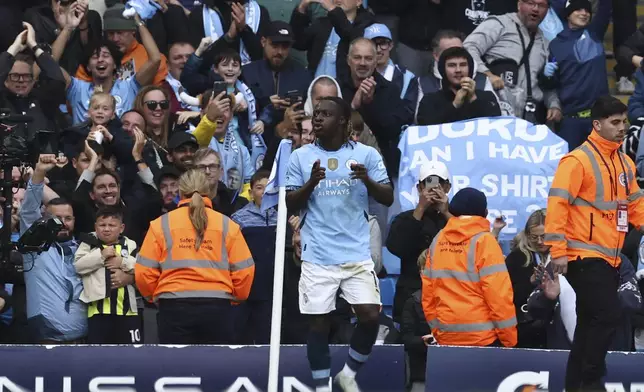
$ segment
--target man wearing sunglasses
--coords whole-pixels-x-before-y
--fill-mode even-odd
[[[386,243],[388,250],[401,259],[401,272],[397,283],[393,307],[393,320],[400,323],[403,308],[406,301],[413,293],[421,288],[421,280],[418,272],[417,259],[423,250],[428,249],[433,239],[445,225],[449,217],[447,195],[451,189],[450,176],[447,166],[443,163],[438,161],[432,161],[421,166],[419,182],[417,186],[419,201],[415,209],[401,213],[393,220]]]
[[[36,141],[36,135],[40,130],[57,131],[57,126],[55,120],[55,109],[59,104],[64,102],[65,90],[65,83],[60,68],[51,55],[42,50],[36,42],[35,33],[31,25],[23,22],[24,30],[16,38],[14,42],[5,53],[0,54],[0,74],[4,82],[0,89],[0,108],[9,108],[9,114],[24,114],[31,117],[32,121],[28,123],[16,124],[11,134],[24,138],[29,143]],[[36,86],[34,75],[34,57],[36,62],[41,70],[41,79]],[[25,49],[32,52],[28,54],[24,54]]]
[[[376,47],[377,56],[376,61],[376,70],[388,81],[393,83],[400,90],[400,97],[403,101],[405,105],[410,110],[414,111],[418,96],[418,78],[409,70],[404,67],[394,64],[391,58],[391,53],[394,49],[394,45],[391,32],[387,26],[383,24],[374,24],[365,29],[364,38],[371,39]]]

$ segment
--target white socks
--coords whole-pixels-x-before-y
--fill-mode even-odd
[[[341,371],[344,375],[349,377],[351,378],[355,378],[356,374],[356,371],[352,370],[346,363]]]

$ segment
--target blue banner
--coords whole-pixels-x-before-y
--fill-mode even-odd
[[[0,346],[0,391],[9,392],[136,392],[199,392],[203,391],[250,392],[266,391],[267,387],[269,350],[268,346],[66,346]],[[402,346],[375,346],[368,361],[357,376],[361,388],[366,391],[404,391],[404,352]],[[304,346],[282,346],[280,356],[280,381],[279,390],[285,392],[312,392],[314,388]],[[347,359],[348,346],[331,346],[332,374],[339,372]]]
[[[292,141],[284,138],[279,144],[275,159],[270,174],[262,201],[261,208],[261,213],[272,207],[276,207],[279,202],[278,197],[279,191],[279,187],[285,186],[286,180],[286,174],[292,149]]]
[[[472,187],[483,191],[488,199],[488,219],[493,220],[500,215],[506,216],[507,227],[501,232],[500,240],[509,241],[523,228],[530,213],[546,206],[547,196],[559,161],[568,151],[568,144],[543,125],[536,126],[521,119],[506,117],[479,119],[442,125],[409,127],[405,130],[399,143],[401,155],[398,184],[399,199],[402,211],[415,208],[418,201],[417,185],[419,178],[419,171],[423,163],[435,160],[445,162],[450,172],[452,188],[449,197],[464,187]]]
[[[461,347],[429,346],[427,358],[426,391],[431,392],[506,392],[529,391],[546,391],[555,392],[564,391],[565,375],[568,351]],[[607,375],[604,380],[607,392],[644,392],[644,353],[610,352],[607,356]]]

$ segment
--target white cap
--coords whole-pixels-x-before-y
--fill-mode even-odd
[[[433,174],[444,180],[450,181],[450,175],[447,166],[443,162],[437,161],[431,161],[422,165],[420,169],[420,173],[419,182],[423,181]]]

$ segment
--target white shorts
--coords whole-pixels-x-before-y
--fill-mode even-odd
[[[362,262],[326,266],[303,261],[301,265],[301,275],[299,283],[299,306],[301,314],[327,314],[335,310],[337,292],[341,289],[341,295],[350,305],[369,304],[381,305],[379,283],[374,267],[374,262],[370,259]]]

